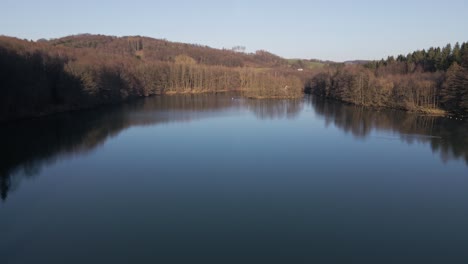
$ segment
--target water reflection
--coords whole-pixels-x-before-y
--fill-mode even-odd
[[[123,105],[90,110],[81,112],[60,114],[50,117],[4,125],[0,131],[0,143],[2,147],[0,169],[0,196],[3,201],[7,198],[8,192],[17,188],[22,178],[29,178],[39,174],[43,166],[53,164],[58,160],[69,156],[86,154],[100,146],[108,139],[118,134],[122,131],[132,126],[153,125],[172,122],[189,122],[198,119],[229,114],[229,112],[247,109],[260,119],[294,118],[302,111],[303,100],[251,100],[241,98],[235,94],[223,94],[219,95],[201,94],[199,95],[188,95],[156,97],[133,101]]]
[[[282,119],[286,118],[290,119],[295,118],[299,115],[303,108],[303,100],[277,100],[273,99],[269,100],[267,99],[265,100],[244,100],[243,102],[247,109],[254,113],[257,118],[262,119]]]
[[[443,118],[423,116],[392,110],[376,110],[342,104],[337,102],[324,100],[316,97],[308,96],[303,100],[254,100],[244,99],[232,94],[214,95],[200,94],[202,95],[192,95],[157,97],[134,101],[123,105],[73,113],[61,114],[46,118],[21,122],[2,126],[0,132],[0,143],[2,147],[0,167],[0,198],[5,201],[9,192],[17,188],[22,179],[33,177],[38,174],[43,166],[53,164],[59,159],[89,153],[120,132],[132,126],[153,125],[174,122],[188,122],[200,119],[226,115],[241,111],[249,111],[260,119],[292,119],[298,117],[306,105],[312,107],[316,115],[324,119],[326,125],[332,124],[359,139],[371,136],[373,130],[389,132],[387,139],[401,140],[409,144],[416,142],[429,144],[434,152],[439,153],[442,160],[463,159],[468,163],[468,124]]]
[[[403,111],[384,109],[377,110],[363,107],[344,104],[337,102],[311,96],[306,98],[307,102],[312,105],[315,112],[320,116],[324,118],[326,125],[332,124],[346,132],[351,134],[357,138],[368,138],[374,130],[390,132],[387,139],[396,139],[404,141],[408,144],[419,143],[429,143],[433,152],[440,154],[441,159],[445,162],[458,159],[464,159],[468,166],[468,123],[461,121],[457,121],[443,117],[425,116],[403,112]]]

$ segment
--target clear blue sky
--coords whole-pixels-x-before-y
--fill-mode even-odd
[[[314,58],[340,61],[356,59],[378,59],[432,46],[443,46],[448,43],[468,41],[468,0],[429,1],[393,0],[354,0],[344,1],[334,0],[322,1],[272,0],[266,1],[244,0],[219,1],[209,0],[170,0],[162,1],[124,0],[0,0],[0,35],[6,35],[29,39],[52,38],[81,33],[95,33],[120,36],[127,35],[142,35],[174,41],[202,44],[218,48],[231,48],[237,45],[247,46],[247,51],[264,49],[287,58]]]

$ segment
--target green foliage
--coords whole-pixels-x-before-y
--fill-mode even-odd
[[[447,44],[444,48],[436,48],[432,47],[427,50],[419,50],[409,54],[407,56],[399,55],[396,60],[393,56],[389,56],[386,60],[368,62],[366,66],[368,68],[375,69],[379,75],[379,73],[384,75],[388,73],[400,74],[404,73],[408,74],[417,71],[429,72],[442,71],[447,71],[453,63],[462,64],[464,56],[468,54],[468,46],[465,42],[461,45],[457,42],[452,49],[451,44]]]
[[[326,63],[320,61],[314,60],[310,60],[292,59],[288,59],[288,63],[291,68],[294,69],[300,69],[298,68],[313,70],[321,69],[325,67],[326,65]]]

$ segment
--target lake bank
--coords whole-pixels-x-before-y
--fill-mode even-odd
[[[163,93],[151,94],[149,95],[133,96],[122,99],[111,101],[102,101],[104,102],[88,105],[51,105],[45,109],[41,109],[41,111],[27,112],[21,110],[13,116],[0,116],[0,124],[4,124],[22,120],[26,120],[44,117],[51,115],[62,113],[80,111],[87,111],[111,105],[117,105],[126,103],[130,101],[156,96],[166,96],[189,95],[229,93],[233,93],[246,98],[263,100],[270,99],[297,99],[303,97],[303,94],[288,95],[286,92],[281,95],[272,95],[268,96],[262,95],[257,95],[248,88],[242,89],[222,89],[214,91],[203,89],[189,89],[177,91],[166,91]]]
[[[356,102],[351,102],[343,100],[338,98],[330,97],[325,97],[318,95],[316,95],[309,91],[304,94],[306,94],[321,97],[327,100],[333,100],[340,103],[352,105],[365,107],[371,109],[391,109],[404,111],[410,113],[414,113],[429,116],[442,117],[451,118],[462,121],[468,121],[467,117],[461,114],[457,113],[451,113],[443,109],[439,108],[433,108],[417,107],[407,108],[387,106],[379,106],[363,104]]]

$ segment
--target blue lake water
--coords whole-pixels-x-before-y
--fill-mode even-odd
[[[115,106],[1,125],[0,199],[0,263],[345,263],[468,263],[468,122],[438,117],[430,117],[389,110],[378,110],[346,105],[309,96],[299,100],[249,100],[230,94],[153,97]]]

